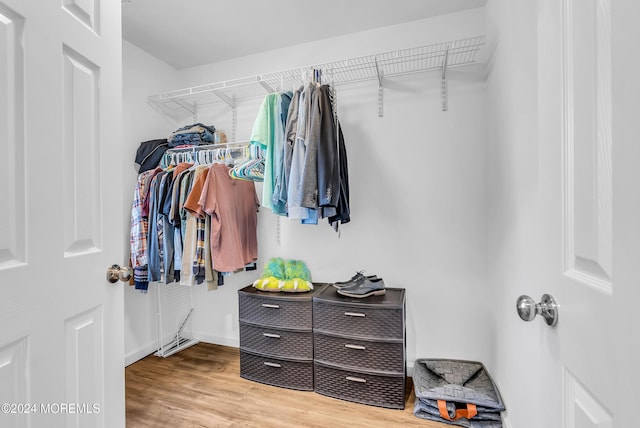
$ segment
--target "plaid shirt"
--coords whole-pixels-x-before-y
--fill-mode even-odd
[[[193,262],[193,273],[197,284],[202,284],[205,279],[205,253],[207,244],[206,239],[207,236],[206,231],[206,218],[196,218],[196,253]]]
[[[131,264],[134,269],[134,280],[136,283],[136,288],[145,289],[144,282],[146,284],[148,259],[147,241],[148,221],[147,215],[148,211],[148,206],[145,210],[145,203],[148,203],[148,196],[151,180],[162,169],[158,168],[157,169],[146,171],[139,175],[137,180],[137,184],[135,189],[131,212],[130,251]]]
[[[201,284],[207,279],[207,263],[208,243],[207,224],[209,220],[207,216],[198,203],[203,184],[209,171],[208,167],[197,167],[193,178],[191,188],[183,206],[184,210],[194,216],[194,232],[193,248],[185,249],[185,253],[190,256],[183,260],[183,265],[187,264],[190,269],[191,277],[194,283]],[[192,255],[193,259],[189,260]]]

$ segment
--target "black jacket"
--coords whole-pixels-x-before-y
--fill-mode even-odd
[[[340,125],[334,115],[331,96],[331,88],[327,85],[322,85],[314,91],[309,120],[309,125],[303,184],[304,195],[302,205],[309,208],[318,208],[322,210],[321,217],[329,217],[329,222],[335,227],[337,222],[346,223],[350,221],[348,173],[347,160],[344,139]]]
[[[167,139],[156,139],[142,142],[137,150],[135,161],[136,164],[140,165],[138,172],[139,174],[157,167],[160,163],[165,152],[168,148],[168,143]]]

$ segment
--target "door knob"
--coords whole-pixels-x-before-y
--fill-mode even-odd
[[[537,315],[541,315],[549,326],[556,326],[558,319],[558,306],[554,298],[548,294],[544,294],[541,299],[541,303],[536,303],[530,296],[523,295],[518,298],[516,306],[518,314],[523,321],[532,321]]]
[[[132,270],[128,267],[121,267],[115,264],[109,267],[108,267],[106,275],[107,280],[111,283],[115,283],[119,280],[124,282],[128,282],[132,275]]]

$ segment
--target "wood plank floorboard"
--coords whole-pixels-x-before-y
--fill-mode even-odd
[[[452,426],[416,418],[413,414],[415,397],[412,384],[408,378],[404,410],[387,409],[359,404],[331,398],[313,392],[292,390],[266,385],[243,379],[239,374],[239,350],[235,348],[203,343],[199,343],[167,358],[158,357],[151,355],[127,367],[125,371],[126,387],[126,418],[128,428],[148,428],[170,427],[174,428],[261,427],[312,427],[323,428],[346,427],[402,427],[447,428]]]

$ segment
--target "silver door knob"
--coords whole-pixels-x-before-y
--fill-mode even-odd
[[[107,280],[111,283],[115,283],[119,280],[124,282],[128,282],[131,278],[132,274],[131,268],[127,267],[121,267],[115,264],[109,267],[108,267],[106,275]]]
[[[556,326],[558,319],[558,306],[554,298],[548,294],[544,294],[541,299],[541,303],[536,303],[530,296],[523,295],[518,298],[516,306],[518,314],[523,321],[532,321],[537,315],[541,315],[549,326]]]

